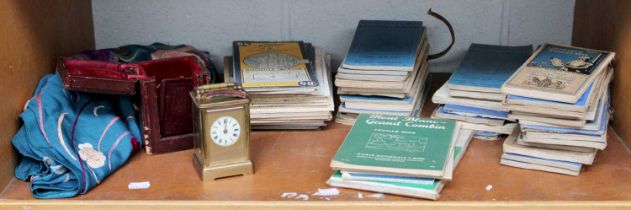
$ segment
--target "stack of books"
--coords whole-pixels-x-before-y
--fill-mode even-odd
[[[510,117],[508,109],[503,106],[502,102],[506,96],[501,91],[501,87],[509,78],[528,58],[532,52],[532,46],[518,46],[514,47],[493,45],[471,44],[459,68],[454,72],[446,83],[433,94],[432,101],[439,105],[432,115],[432,118],[460,120],[465,128],[475,130],[474,138],[490,140],[496,140],[498,136],[511,134],[518,127],[515,119]]]
[[[453,120],[448,120],[382,115],[360,114],[340,147],[331,161],[331,166],[334,171],[327,183],[332,186],[400,195],[437,200],[445,183],[453,179],[454,170],[466,150],[473,134],[472,130],[461,129],[460,124]]]
[[[336,122],[347,124],[352,124],[359,114],[364,113],[403,116],[418,116],[422,108],[427,90],[425,82],[429,73],[427,59],[429,46],[427,41],[426,30],[420,21],[392,21],[360,20],[349,50],[335,77],[335,84],[338,88],[341,103],[339,107]]]
[[[609,85],[613,75],[613,69],[609,66],[616,53],[573,47],[547,44],[542,46],[520,67],[502,87],[503,92],[508,93],[505,105],[512,112],[507,116],[519,120],[521,131],[514,134],[504,143],[504,153],[501,160],[501,164],[517,167],[578,176],[583,165],[591,165],[598,150],[603,150],[607,145],[607,138],[606,133],[610,116],[609,99]]]
[[[326,126],[326,122],[332,120],[334,108],[333,94],[330,65],[330,56],[320,49],[314,47],[309,43],[298,41],[276,42],[237,41],[233,42],[233,58],[226,57],[224,69],[225,81],[231,81],[243,87],[252,100],[250,106],[250,116],[252,129],[317,129]]]

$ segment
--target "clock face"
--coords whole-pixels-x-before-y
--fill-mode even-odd
[[[232,145],[237,142],[241,132],[241,128],[239,122],[234,118],[230,116],[223,116],[214,121],[210,129],[210,136],[213,142],[218,145],[226,147]]]

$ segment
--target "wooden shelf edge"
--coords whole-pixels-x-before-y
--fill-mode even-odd
[[[439,209],[503,209],[509,208],[514,209],[581,209],[585,208],[594,209],[610,209],[631,208],[631,201],[447,201],[443,202],[421,201],[386,202],[378,201],[355,202],[349,201],[231,201],[168,201],[146,200],[136,201],[118,200],[87,201],[67,200],[0,200],[0,208],[9,210],[12,209],[62,209],[66,210],[75,209],[128,209],[132,207],[139,210],[174,209],[188,209],[192,210],[199,209],[217,208],[236,209],[294,209],[299,207],[303,210],[342,207],[346,209],[428,209],[436,210]]]

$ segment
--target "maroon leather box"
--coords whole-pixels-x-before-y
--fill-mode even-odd
[[[189,93],[194,87],[208,83],[210,79],[209,73],[201,68],[192,57],[179,57],[154,60],[131,64],[124,64],[99,61],[63,58],[59,60],[57,70],[62,78],[65,89],[86,92],[107,94],[136,95],[140,106],[140,126],[144,136],[146,152],[150,154],[157,154],[193,148],[192,102]]]

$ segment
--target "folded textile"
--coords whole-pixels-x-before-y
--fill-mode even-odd
[[[33,197],[42,199],[71,197],[88,192],[125,163],[133,153],[141,148],[140,133],[131,98],[127,97],[114,97],[105,95],[87,94],[64,90],[61,78],[56,74],[51,74],[43,77],[36,88],[34,96],[27,102],[25,109],[20,115],[23,125],[12,139],[13,144],[22,157],[15,170],[15,175],[18,179],[26,181],[30,179],[30,187]]]

